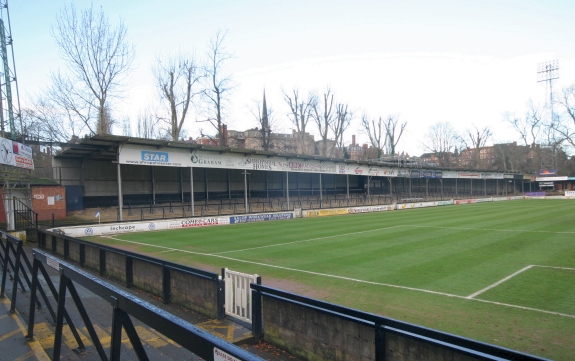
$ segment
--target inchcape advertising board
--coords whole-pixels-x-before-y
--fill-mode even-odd
[[[365,165],[341,163],[311,159],[307,160],[276,156],[271,157],[233,153],[222,153],[200,150],[195,150],[176,148],[146,148],[139,146],[128,144],[121,147],[119,159],[120,164],[178,167],[218,168],[227,169],[250,170],[313,173],[342,174],[365,176],[376,176],[397,177],[397,170],[387,167],[377,167]]]

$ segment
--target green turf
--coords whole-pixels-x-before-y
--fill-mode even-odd
[[[575,352],[575,271],[534,267],[475,297],[479,299],[564,314],[557,315],[464,298],[485,288],[529,265],[575,268],[575,200],[521,200],[364,214],[359,214],[295,220],[119,235],[114,238],[138,243],[132,243],[96,237],[90,239],[109,244],[115,244],[172,261],[217,271],[221,267],[261,275],[266,285],[266,279],[283,279],[297,283],[297,290],[315,297],[519,350],[555,359],[571,360]],[[425,293],[426,289],[444,294]],[[165,252],[168,247],[180,251]],[[394,288],[389,285],[413,288]]]

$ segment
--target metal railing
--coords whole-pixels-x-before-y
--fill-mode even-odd
[[[23,202],[19,199],[15,198],[11,201],[13,201],[13,206],[15,226],[15,230],[18,231],[36,230],[38,225],[38,213],[35,212]]]
[[[457,355],[465,355],[477,360],[500,360],[549,361],[549,360],[517,351],[450,334],[405,322],[315,299],[252,283],[253,320],[252,329],[256,342],[263,339],[265,331],[264,322],[265,308],[262,307],[265,298],[277,300],[291,306],[286,308],[304,307],[308,312],[315,312],[349,322],[364,325],[373,329],[375,342],[372,359],[376,361],[385,361],[388,347],[386,334],[394,334],[406,338],[423,342],[443,350],[452,351]],[[301,349],[312,347],[307,344],[290,345],[288,340],[282,339],[283,345],[288,351],[292,348]],[[306,328],[305,320],[301,318],[296,323],[287,321],[287,326],[299,325]],[[329,328],[325,317],[318,317],[323,320],[322,328]],[[334,348],[338,345],[322,344],[327,348]],[[276,324],[274,328],[276,333],[281,326]],[[288,319],[289,315],[283,314],[284,319]],[[281,312],[276,309],[267,312]],[[286,334],[292,332],[294,330],[287,330]]]
[[[23,241],[5,232],[0,231],[1,236],[0,245],[1,256],[0,257],[0,263],[2,266],[2,279],[0,287],[0,299],[5,296],[7,281],[8,276],[12,282],[11,306],[10,311],[15,313],[15,309],[18,285],[22,292],[26,292],[26,286],[31,289],[31,281],[29,275],[32,269],[32,265],[23,250]],[[55,320],[55,313],[47,301],[47,297],[42,289],[41,295],[51,314]],[[39,309],[42,306],[38,300],[36,304]],[[26,285],[22,282],[23,278]]]
[[[224,285],[221,275],[133,252],[123,250],[45,230],[38,230],[38,239],[39,247],[44,250],[50,250],[53,254],[61,256],[67,261],[76,262],[79,266],[96,271],[99,275],[116,279],[130,288],[138,288],[159,296],[164,304],[184,302],[185,296],[177,292],[179,283],[190,279],[207,281],[203,286],[211,289],[204,295],[213,294],[213,298],[206,299],[199,297],[193,306],[188,304],[187,307],[207,316],[220,319],[224,317]],[[139,271],[146,270],[156,282],[137,282],[135,275]],[[197,304],[198,300],[203,300],[204,304]]]
[[[68,263],[35,248],[32,280],[30,318],[27,337],[32,338],[34,329],[34,303],[38,286],[38,270],[47,265],[59,271],[60,275],[59,289],[57,295],[57,310],[53,353],[52,359],[56,360],[60,358],[60,354],[63,335],[64,318],[66,313],[66,294],[69,293],[80,314],[101,360],[121,360],[122,328],[126,333],[139,360],[149,360],[138,334],[131,320],[131,316],[151,327],[191,352],[207,360],[215,360],[218,352],[243,360],[263,360],[258,357],[203,330],[198,327],[130,294]],[[106,354],[74,284],[81,285],[103,299],[108,300],[113,307],[111,340],[109,358]],[[68,324],[72,330],[73,325]]]
[[[34,335],[36,309],[40,307],[38,293],[49,309],[55,323],[52,353],[52,360],[60,360],[65,325],[71,332],[80,352],[84,351],[86,347],[77,327],[68,312],[69,307],[66,303],[67,296],[70,296],[101,360],[121,361],[122,330],[124,330],[138,360],[150,360],[132,321],[132,316],[177,343],[187,350],[206,360],[231,359],[261,361],[262,359],[243,349],[228,342],[129,293],[39,249],[33,249],[33,260],[31,265],[22,247],[22,241],[6,233],[0,231],[2,238],[0,242],[2,254],[0,258],[3,270],[1,296],[3,298],[8,274],[12,276],[12,302],[10,312],[14,313],[18,286],[25,291],[20,275],[25,279],[30,291],[29,316],[26,339],[32,339]],[[109,301],[113,306],[111,340],[108,354],[104,348],[90,317],[90,310],[85,307],[75,285],[84,287],[103,299]],[[59,272],[59,286],[57,290],[47,271],[46,266]],[[56,304],[56,309],[54,313],[42,284],[46,283]]]

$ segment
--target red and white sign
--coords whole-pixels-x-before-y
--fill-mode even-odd
[[[456,200],[455,199],[454,204],[458,205],[461,204],[472,204],[477,202],[477,200],[475,199],[468,199],[464,200]]]
[[[214,361],[241,361],[241,360],[219,349],[215,347],[214,348]]]
[[[19,143],[5,138],[0,138],[0,164],[4,164],[27,169],[34,170],[33,156],[32,158],[33,153],[32,148],[28,145]]]

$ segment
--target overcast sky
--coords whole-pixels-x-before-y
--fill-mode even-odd
[[[103,9],[113,24],[122,18],[128,29],[128,40],[136,46],[135,68],[123,99],[113,103],[116,118],[129,117],[135,122],[137,115],[156,95],[151,69],[157,55],[183,50],[202,55],[218,29],[228,30],[225,46],[236,56],[225,65],[236,85],[227,116],[230,129],[243,130],[257,125],[247,106],[256,99],[260,101],[265,87],[268,103],[282,122],[282,131],[291,132],[292,126],[287,117],[288,108],[282,98],[281,89],[320,92],[330,85],[338,100],[349,103],[359,116],[364,112],[373,117],[397,114],[408,123],[408,130],[397,148],[414,156],[424,152],[421,143],[429,125],[441,121],[450,122],[461,131],[472,125],[493,127],[495,141],[512,141],[516,138],[502,120],[505,111],[523,114],[528,99],[544,104],[545,86],[537,81],[537,64],[558,58],[560,65],[560,79],[553,85],[557,88],[575,83],[575,32],[573,28],[574,0],[523,0],[349,1],[261,1],[95,0],[92,4]],[[23,105],[50,83],[50,72],[64,67],[49,31],[59,11],[70,1],[10,0],[9,6],[20,96]],[[360,141],[367,141],[356,121],[346,135],[347,142],[355,133]],[[199,125],[191,121],[186,128],[191,135],[196,135]],[[78,9],[89,7],[90,1],[77,0],[73,2]]]

